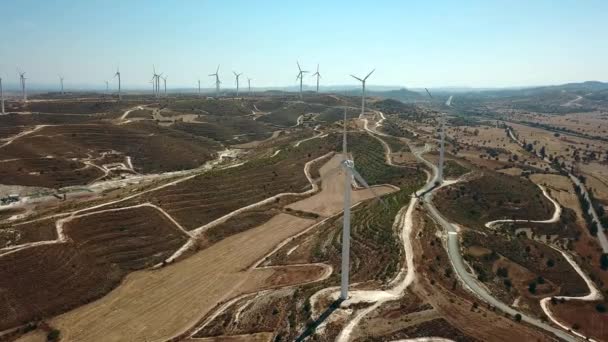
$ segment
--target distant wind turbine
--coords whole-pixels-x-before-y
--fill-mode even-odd
[[[248,78],[248,93],[250,97],[252,95],[251,90],[251,83],[252,79],[250,78]]]
[[[118,101],[121,101],[122,97],[121,90],[121,74],[118,67],[117,66],[117,70],[114,76],[116,78],[117,76],[118,80]]]
[[[200,98],[201,94],[201,89],[200,78],[198,81],[198,95]]]
[[[106,79],[106,81],[104,81],[106,86],[106,90],[105,92],[107,96],[109,92],[109,83]]]
[[[60,83],[61,93],[63,96],[64,92],[64,77],[60,75],[59,74]]]
[[[239,79],[242,74],[243,73],[237,73],[233,71],[234,76],[235,74],[236,82],[236,97],[240,96],[239,95]]]
[[[164,97],[168,96],[167,95],[167,86],[166,82],[167,82],[168,75],[166,75],[163,77],[161,76],[162,80],[163,78],[164,86]]]
[[[219,78],[219,73],[220,65],[218,65],[216,72],[213,74],[209,74],[209,76],[215,76],[216,93],[216,97],[219,97],[220,88],[220,84],[221,82]]]
[[[438,165],[437,182],[443,183],[444,155],[445,157],[445,113],[440,113],[440,152]],[[449,107],[451,104],[452,96],[450,96],[446,102],[445,105]],[[430,92],[426,87],[425,90],[431,99],[434,99]]]
[[[20,83],[22,90],[22,98],[24,103],[27,102],[26,85],[26,81],[25,83],[26,78],[24,77],[26,73],[19,70],[18,71],[20,78]]]
[[[371,75],[375,70],[374,68],[369,74],[362,79],[358,77],[351,74],[351,78],[352,77],[358,80],[362,83],[362,97],[361,116],[364,115],[365,111],[365,103],[366,85],[366,81]]]
[[[319,93],[319,79],[321,78],[321,74],[319,72],[319,63],[317,66],[317,71],[311,76],[316,76],[317,80],[316,81],[316,92]]]
[[[303,75],[304,73],[308,73],[308,71],[304,70],[302,70],[300,66],[299,61],[297,61],[297,65],[299,70],[298,74],[296,78],[296,82],[299,78],[300,82],[300,92],[299,94],[301,100],[303,97],[302,93],[303,89]]]
[[[1,114],[5,114],[5,107],[3,91],[2,83],[2,79],[0,76],[0,94],[1,110]]]

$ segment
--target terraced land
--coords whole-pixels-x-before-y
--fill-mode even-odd
[[[100,113],[117,112],[128,108],[132,105],[125,101],[121,102],[97,101],[84,101],[63,100],[59,101],[54,101],[28,102],[22,110],[25,111],[46,113],[67,114],[93,114]]]
[[[391,166],[386,164],[385,153],[383,145],[375,138],[365,133],[359,133],[355,134],[349,134],[348,141],[348,149],[352,155],[355,163],[355,167],[364,179],[370,184],[392,184],[400,187],[404,185],[407,186],[413,182],[419,181],[421,179],[411,179],[412,175],[422,176],[416,172],[414,168],[401,167]]]
[[[31,242],[53,240],[57,238],[55,223],[55,219],[47,219],[43,220],[35,221],[23,224],[5,224],[0,226],[0,247],[3,247]]]
[[[249,118],[237,117],[206,116],[199,119],[201,122],[192,123],[178,122],[171,126],[174,129],[186,132],[193,135],[212,139],[223,142],[242,143],[257,140],[262,140],[270,137],[274,129],[263,123]]]
[[[258,121],[266,122],[275,125],[285,127],[297,125],[297,120],[299,116],[308,113],[319,113],[327,109],[327,106],[319,104],[298,102],[287,103],[287,104],[280,108],[272,111],[266,115],[259,118]]]
[[[161,262],[170,256],[172,252],[178,249],[186,242],[188,237],[156,209],[151,207],[140,207],[136,208],[106,212],[77,218],[64,225],[65,233],[72,239],[79,250],[85,252],[96,260],[118,266],[124,270],[135,270],[149,267]]]
[[[65,230],[71,242],[32,247],[3,255],[0,259],[0,311],[7,314],[0,317],[0,329],[4,329],[38,319],[64,312],[87,303],[102,296],[118,285],[123,277],[130,271],[148,267],[161,261],[180,247],[186,240],[185,234],[176,229],[166,218],[153,208],[144,207],[96,214],[75,219],[65,224]]]
[[[524,178],[491,172],[484,172],[483,175],[467,182],[439,190],[435,197],[434,202],[439,210],[452,221],[466,226],[470,228],[481,229],[486,222],[498,219],[522,219],[539,220],[548,219],[553,215],[554,205],[544,196],[539,188],[531,182]]]
[[[245,102],[237,100],[229,99],[180,99],[168,103],[166,107],[176,112],[197,113],[222,116],[243,116],[252,114],[252,108],[249,108]]]
[[[218,171],[212,171],[183,182],[177,185],[152,192],[140,197],[137,201],[153,203],[163,208],[188,230],[194,229],[212,221],[235,210],[281,193],[300,193],[312,188],[303,171],[306,163],[331,151],[335,151],[338,145],[338,135],[332,135],[323,139],[314,139],[301,144],[297,147],[287,146],[276,156],[252,160],[240,166]]]
[[[0,320],[0,329],[4,329],[63,312],[91,301],[107,293],[120,282],[121,274],[119,269],[107,263],[99,263],[90,256],[79,250],[74,245],[62,244],[55,244],[29,248],[0,257],[0,310],[3,314]]]
[[[115,150],[131,157],[136,170],[145,173],[171,171],[194,168],[213,158],[213,154],[221,147],[217,143],[211,140],[160,127],[152,123],[145,123],[141,122],[118,126],[107,124],[96,124],[43,127],[34,133],[23,137],[0,149],[0,159],[25,158],[42,158],[50,155],[59,158],[87,158],[93,154]]]
[[[3,185],[16,185],[31,186],[51,188],[57,188],[88,183],[103,175],[103,172],[97,168],[85,164],[78,161],[55,158],[33,158],[29,159],[19,159],[0,162],[0,178]]]
[[[342,121],[344,117],[344,108],[336,107],[330,107],[322,111],[321,111],[316,120],[328,123],[333,123],[337,121]],[[348,107],[346,111],[347,119],[354,119],[358,117],[361,111],[355,108]]]

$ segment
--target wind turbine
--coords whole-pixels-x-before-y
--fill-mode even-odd
[[[27,102],[27,97],[25,83],[26,78],[24,77],[25,73],[26,72],[21,72],[20,70],[18,71],[20,78],[20,83],[22,90],[22,94],[23,102]]]
[[[0,76],[0,94],[1,110],[1,114],[5,114],[5,107],[3,91],[2,84],[2,79]]]
[[[109,83],[108,81],[104,81],[106,85],[106,90],[105,92],[107,96],[109,92]]]
[[[299,72],[296,78],[296,82],[299,78],[300,82],[300,95],[299,93],[300,99],[302,99],[303,95],[302,96],[303,84],[303,75],[304,73],[308,73],[308,71],[302,70],[300,66],[298,61],[297,60],[297,64],[299,71]]]
[[[117,66],[117,70],[114,76],[116,78],[117,76],[118,80],[118,101],[121,101],[122,97],[121,92],[121,74],[118,67]]]
[[[219,78],[219,70],[220,66],[219,64],[216,71],[217,72],[213,74],[209,74],[209,76],[215,76],[216,82],[215,80],[216,90],[216,97],[219,97],[220,85],[221,82]]]
[[[319,93],[319,80],[321,77],[320,73],[319,72],[319,63],[317,66],[317,71],[311,76],[315,76],[317,77],[316,88],[316,92]]]
[[[157,74],[155,68],[154,64],[153,67],[153,75],[152,79],[153,87],[153,92],[155,97],[159,97],[159,93],[160,77],[162,74]]]
[[[163,78],[164,85],[164,97],[168,96],[167,95],[167,91],[166,80],[167,82],[168,75],[166,75],[163,77],[161,75],[162,80]]]
[[[444,166],[445,144],[445,114],[441,112],[440,123],[440,153],[439,158],[437,178],[437,182],[443,183],[443,170]],[[452,96],[450,96],[444,105],[450,107],[451,105]],[[429,90],[426,87],[425,90],[431,99],[433,98]]]
[[[60,75],[59,76],[61,89],[61,93],[63,96],[64,92],[64,77]]]
[[[251,80],[253,79],[249,78],[248,79],[248,93],[250,97],[252,93],[251,92]]]
[[[351,78],[352,77],[358,80],[362,83],[362,108],[361,115],[364,115],[365,109],[365,93],[366,89],[365,84],[366,86],[366,81],[371,75],[375,70],[374,68],[369,74],[362,79],[358,77],[351,74]]]
[[[200,79],[198,81],[198,94],[199,98],[201,96],[201,92]]]
[[[239,95],[239,79],[242,74],[243,73],[237,73],[233,71],[234,76],[235,74],[236,82],[236,97],[240,96]]]
[[[377,194],[370,188],[368,184],[357,171],[354,166],[354,161],[348,159],[347,148],[347,134],[346,107],[344,113],[343,144],[343,160],[341,165],[345,172],[344,185],[344,205],[342,243],[341,282],[340,299],[345,301],[348,297],[350,261],[350,240],[351,200],[351,186],[353,177],[366,188],[370,190],[375,197],[378,198]]]

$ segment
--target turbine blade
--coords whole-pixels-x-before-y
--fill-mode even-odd
[[[451,103],[453,98],[453,95],[450,95],[448,99],[445,104],[446,106],[451,107]]]
[[[366,79],[373,74],[375,70],[374,68],[364,79],[364,80],[368,80]]]
[[[359,174],[357,170],[351,167],[351,171],[357,181],[360,183],[373,194],[376,199],[378,199],[386,208],[386,204],[384,201],[377,193],[374,189],[370,187],[360,174]]]
[[[299,70],[301,71],[302,70],[300,66],[299,61],[297,61],[297,65]]]
[[[219,63],[216,71],[216,74],[219,73],[220,66]]]
[[[433,99],[433,97],[427,88],[424,88],[427,94],[428,94],[431,99]]]
[[[360,81],[361,82],[362,82],[364,81],[360,78],[351,74],[350,76]]]

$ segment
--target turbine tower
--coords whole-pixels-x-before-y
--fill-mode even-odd
[[[109,82],[107,81],[105,81],[106,87],[105,94],[108,95],[109,91]]]
[[[153,66],[153,78],[152,76],[153,90],[154,96],[158,98],[160,94],[160,78],[162,74],[157,74],[155,68],[154,64]]]
[[[299,72],[296,78],[296,82],[299,78],[300,82],[300,92],[299,94],[301,100],[303,97],[302,93],[303,89],[303,75],[304,73],[308,73],[308,71],[302,70],[299,64],[299,62],[297,62],[297,67],[298,65]]]
[[[445,113],[442,112],[440,118],[440,146],[439,157],[437,177],[437,181],[439,184],[443,183],[443,170],[444,166],[445,146]],[[451,106],[451,101],[453,96],[450,96],[446,102],[445,105],[449,107]],[[425,90],[431,99],[433,98],[429,90],[426,87]]]
[[[317,66],[317,71],[311,76],[316,76],[317,80],[316,81],[316,92],[319,93],[319,80],[321,77],[320,73],[319,72],[319,63]]]
[[[199,98],[201,96],[201,92],[200,79],[198,81],[198,94]]]
[[[60,75],[59,74],[60,83],[61,93],[63,96],[64,92],[64,77]]]
[[[362,79],[358,77],[351,74],[351,78],[352,77],[358,80],[362,83],[362,104],[361,108],[362,108],[361,112],[361,116],[364,115],[365,109],[365,97],[366,89],[365,84],[366,86],[366,81],[371,75],[375,70],[374,68],[369,74]]]
[[[164,97],[167,97],[167,87],[166,83],[168,76],[169,75],[165,75],[164,77],[161,76],[162,80],[163,78],[164,86]]]
[[[242,74],[243,73],[237,73],[233,71],[234,76],[235,74],[236,82],[236,97],[240,96],[239,95],[239,79]]]
[[[248,79],[248,95],[250,96],[252,95],[251,90],[251,80],[253,79],[249,78]]]
[[[354,167],[354,161],[348,159],[347,151],[346,120],[346,107],[344,111],[343,148],[343,160],[341,165],[345,172],[344,185],[344,207],[343,222],[342,245],[341,282],[340,299],[345,301],[348,297],[350,261],[350,244],[351,194],[351,186],[353,177],[366,188],[370,190],[375,197],[378,198],[377,194],[371,189],[367,183],[357,171]]]
[[[24,103],[27,102],[27,97],[25,83],[26,78],[24,77],[25,73],[25,72],[18,71],[20,78],[20,83],[22,90],[22,98]]]
[[[216,71],[217,72],[213,74],[209,74],[209,76],[215,76],[216,82],[215,80],[216,90],[216,97],[219,97],[220,88],[220,84],[221,82],[219,78],[219,70],[220,66],[219,64]]]
[[[0,76],[0,99],[1,105],[0,103],[1,109],[1,114],[5,114],[5,107],[3,91],[2,84],[2,79]]]
[[[118,67],[117,66],[117,70],[114,76],[116,78],[117,76],[118,80],[118,101],[121,101],[122,97],[121,90],[121,74]]]
[[[443,181],[444,158],[445,152],[445,129],[446,113],[442,112],[441,120],[440,147],[439,165],[438,172],[438,180],[441,184]],[[451,94],[445,104],[447,107],[451,107],[451,102],[453,97]]]

